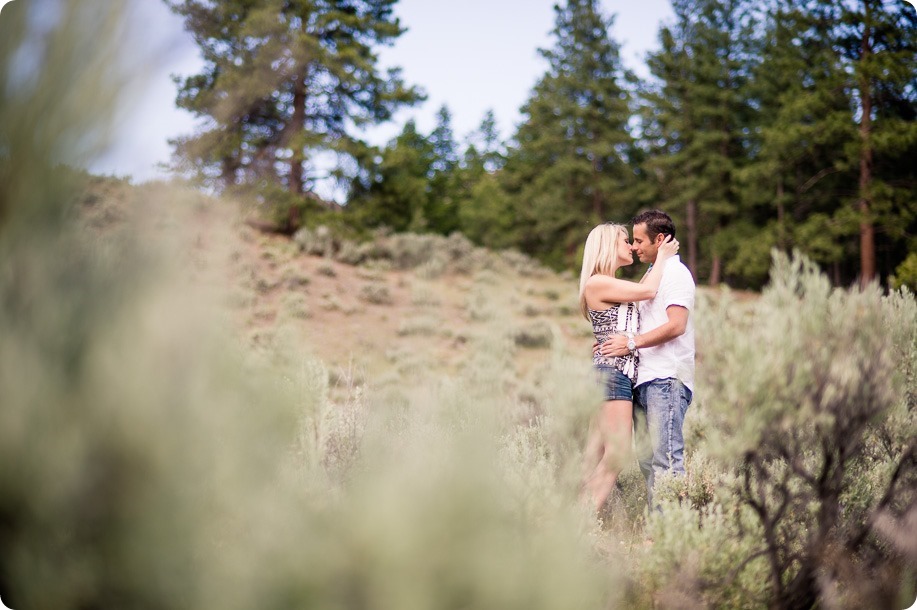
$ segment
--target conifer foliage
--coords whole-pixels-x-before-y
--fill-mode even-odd
[[[852,3],[836,0],[828,4],[827,17],[837,24],[834,34],[835,47],[840,49],[840,61],[849,77],[847,89],[858,134],[850,161],[857,174],[857,193],[847,207],[854,207],[859,239],[859,274],[862,285],[877,279],[877,254],[897,251],[894,256],[899,260],[906,254],[897,246],[903,238],[910,238],[912,245],[917,207],[915,200],[916,181],[912,162],[904,161],[917,153],[917,37],[917,11],[906,3],[877,0],[861,0]]]
[[[320,201],[309,192],[318,181],[337,178],[347,211],[333,221],[363,233],[373,228],[445,234],[460,231],[473,242],[495,248],[514,247],[556,268],[574,267],[588,229],[602,221],[627,222],[639,209],[662,208],[676,220],[684,259],[700,283],[759,289],[770,279],[772,249],[789,254],[796,249],[822,266],[835,285],[879,283],[917,288],[917,177],[912,164],[917,148],[917,10],[899,0],[672,0],[673,18],[661,23],[657,48],[646,56],[649,77],[641,82],[623,66],[611,16],[603,14],[599,0],[565,0],[556,5],[551,47],[539,51],[548,64],[521,109],[521,120],[508,140],[502,140],[491,112],[473,134],[455,134],[449,107],[440,106],[433,130],[422,134],[411,121],[388,145],[372,148],[353,136],[355,127],[388,119],[396,109],[419,101],[423,94],[403,82],[396,70],[384,76],[378,67],[375,48],[394,42],[404,30],[392,12],[397,0],[226,0],[165,0],[186,22],[207,61],[203,73],[181,80],[177,104],[206,120],[199,133],[174,141],[178,161],[218,186],[253,189],[280,229],[322,222]]]
[[[493,110],[487,110],[477,130],[469,135],[467,146],[459,173],[458,184],[459,199],[458,209],[460,230],[473,241],[492,248],[506,247],[516,243],[514,213],[501,182],[501,171],[507,160],[506,151],[498,130]]]
[[[177,105],[206,120],[204,131],[175,141],[178,159],[221,186],[246,185],[280,185],[296,198],[308,191],[314,178],[313,156],[321,150],[349,154],[361,146],[350,134],[353,127],[385,120],[400,106],[418,101],[420,92],[404,84],[397,70],[381,73],[374,47],[391,43],[404,31],[392,10],[395,0],[231,0],[216,3],[203,0],[166,0],[172,9],[182,17],[204,56],[204,72],[180,80]]]
[[[530,98],[522,108],[523,121],[515,137],[515,147],[510,153],[506,168],[506,185],[515,202],[521,245],[555,264],[571,257],[592,224],[612,218],[624,220],[632,211],[627,191],[634,185],[633,173],[627,153],[633,141],[627,127],[630,114],[630,95],[624,85],[628,75],[620,59],[619,46],[609,34],[613,20],[603,15],[597,0],[570,0],[566,4],[555,6],[554,48],[540,50],[549,63],[548,70],[536,85]]]
[[[430,206],[429,179],[434,167],[434,150],[428,139],[418,131],[414,121],[408,121],[400,134],[381,151],[362,160],[364,168],[360,175],[361,179],[352,181],[347,212],[357,225],[365,227],[384,227],[397,231],[420,231],[428,226],[425,215]]]
[[[677,19],[672,27],[663,27],[660,33],[661,50],[649,57],[649,68],[659,83],[647,91],[646,100],[650,109],[646,135],[651,153],[650,168],[659,181],[662,199],[686,232],[686,259],[694,274],[716,285],[722,278],[722,262],[727,253],[740,241],[735,235],[744,225],[735,222],[742,216],[742,205],[736,189],[735,174],[745,163],[745,138],[741,128],[749,124],[748,83],[754,40],[751,35],[755,22],[750,13],[750,3],[740,0],[675,0],[672,5]]]
[[[830,33],[833,23],[817,14],[818,3],[780,0],[761,19],[764,33],[749,84],[749,104],[757,109],[752,121],[749,151],[750,161],[736,178],[749,219],[759,228],[757,243],[740,249],[726,266],[726,276],[766,277],[770,261],[769,249],[775,247],[786,252],[793,248],[803,249],[809,257],[829,270],[836,283],[840,283],[841,270],[855,256],[850,233],[836,218],[839,200],[855,188],[855,181],[843,168],[845,164],[845,143],[857,138],[848,100],[842,93],[847,76],[837,60]],[[854,268],[846,268],[845,275],[856,273]]]

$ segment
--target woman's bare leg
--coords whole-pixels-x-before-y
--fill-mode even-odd
[[[591,501],[596,512],[601,509],[614,487],[618,476],[624,466],[631,447],[632,419],[632,402],[617,400],[603,402],[597,423],[590,432],[586,453],[586,465],[593,465],[584,480],[584,498]]]
[[[591,481],[595,474],[598,467],[602,460],[604,454],[604,450],[602,436],[599,426],[600,414],[595,416],[590,423],[586,446],[583,457],[582,484],[580,492],[580,500],[585,506],[593,503],[592,497]]]

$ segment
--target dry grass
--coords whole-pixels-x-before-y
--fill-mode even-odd
[[[515,338],[531,348],[519,353],[514,374],[522,376],[549,358],[551,341],[545,328],[558,328],[561,348],[588,357],[588,324],[577,315],[573,306],[561,311],[558,302],[575,302],[576,283],[544,269],[522,275],[489,270],[470,274],[447,270],[432,274],[422,265],[415,270],[399,270],[383,265],[355,266],[314,254],[302,253],[284,236],[261,233],[243,224],[237,224],[234,239],[238,256],[226,280],[239,285],[242,291],[236,311],[240,324],[252,333],[279,329],[296,336],[330,367],[354,366],[365,370],[368,379],[387,379],[402,366],[409,355],[424,362],[432,376],[456,371],[469,356],[467,338],[484,328],[493,315],[502,315]],[[385,357],[396,349],[400,358]]]

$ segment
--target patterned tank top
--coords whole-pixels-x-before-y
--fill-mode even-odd
[[[588,309],[596,341],[601,344],[608,340],[611,335],[631,333],[636,335],[639,324],[639,311],[636,303],[628,302],[613,305],[607,309],[599,311]],[[594,356],[593,365],[611,366],[620,371],[632,380],[636,379],[639,357],[637,353],[616,357],[609,357],[597,352]]]

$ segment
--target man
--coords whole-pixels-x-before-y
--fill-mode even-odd
[[[637,455],[641,470],[646,480],[649,507],[654,507],[652,496],[655,477],[666,470],[680,476],[684,474],[684,451],[683,424],[686,411],[692,400],[694,387],[694,331],[691,313],[694,307],[696,287],[691,273],[677,255],[666,261],[660,286],[655,298],[640,303],[640,322],[638,334],[632,337],[617,335],[601,346],[601,353],[610,356],[622,356],[639,349],[639,363],[635,385],[633,409]],[[661,210],[651,210],[639,214],[633,220],[633,243],[631,248],[641,262],[654,264],[659,246],[668,235],[675,236],[675,227],[671,218]]]

